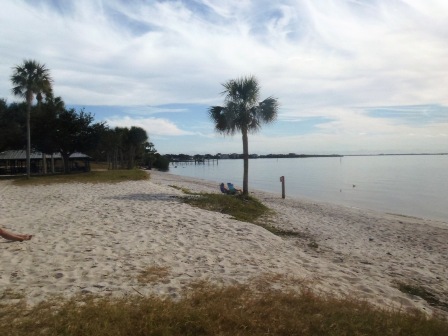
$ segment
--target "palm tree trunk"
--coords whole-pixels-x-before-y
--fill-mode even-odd
[[[27,137],[26,158],[26,165],[27,177],[29,180],[30,176],[30,167],[31,169],[30,160],[31,139],[30,128],[30,117],[31,111],[32,97],[32,93],[28,92],[27,93],[27,98],[26,96],[27,104],[27,114],[26,119]]]
[[[243,183],[243,195],[247,195],[249,194],[248,185],[248,181],[249,161],[248,140],[247,129],[243,128],[242,131],[243,151],[244,168]]]
[[[47,169],[46,154],[44,153],[42,153],[42,158],[43,170],[43,174],[46,175],[47,173]]]
[[[69,162],[70,154],[63,152],[61,152],[61,156],[63,163],[64,168],[64,172],[65,174],[69,174],[71,171],[70,172],[70,167]]]
[[[55,171],[54,156],[53,152],[51,155],[51,171],[54,175]]]

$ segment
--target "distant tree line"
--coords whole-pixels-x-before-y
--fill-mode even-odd
[[[36,105],[31,107],[30,132],[32,136],[31,151],[37,151],[50,155],[54,153],[60,153],[63,159],[65,173],[70,172],[69,157],[76,152],[83,152],[98,161],[107,162],[109,169],[131,169],[137,166],[149,167],[153,166],[163,168],[164,159],[156,150],[153,143],[149,142],[146,131],[139,127],[119,127],[111,128],[103,122],[95,123],[92,115],[82,109],[78,111],[72,108],[66,108],[64,103],[60,97],[49,96]],[[26,102],[7,104],[6,99],[0,99],[0,151],[25,149],[26,145]]]
[[[83,109],[77,111],[72,108],[67,108],[61,97],[54,97],[51,77],[48,69],[43,65],[33,60],[24,60],[23,64],[15,66],[11,77],[12,91],[14,95],[24,98],[24,102],[7,104],[6,99],[0,99],[0,151],[26,149],[27,163],[27,175],[30,176],[30,151],[37,151],[50,155],[57,152],[61,154],[64,164],[64,172],[70,173],[69,157],[76,152],[82,152],[102,161],[107,161],[110,169],[131,169],[138,165],[150,167],[153,165],[161,168],[168,167],[167,159],[157,153],[145,130],[139,127],[121,127],[111,128],[103,122],[94,123],[94,117]],[[36,106],[32,104],[34,99],[38,102]]]

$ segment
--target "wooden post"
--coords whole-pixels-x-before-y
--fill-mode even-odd
[[[280,181],[282,184],[282,198],[285,199],[285,180],[284,176],[282,176],[280,177]]]

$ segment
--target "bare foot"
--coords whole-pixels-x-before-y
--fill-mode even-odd
[[[29,240],[33,237],[32,235],[24,234],[17,234],[11,233],[5,230],[0,228],[0,236],[4,238],[5,239],[13,241],[20,241]]]

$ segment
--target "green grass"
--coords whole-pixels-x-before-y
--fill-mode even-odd
[[[257,199],[251,196],[237,195],[231,195],[208,193],[202,193],[195,197],[185,197],[184,202],[193,206],[212,211],[214,211],[230,215],[237,220],[254,223],[262,216],[271,211]]]
[[[274,234],[280,236],[303,237],[303,234],[293,231],[281,229],[275,226],[275,224],[265,218],[274,212],[254,197],[241,195],[230,195],[211,193],[193,193],[188,189],[172,185],[169,186],[173,188],[179,190],[188,195],[198,197],[183,197],[184,202],[190,205],[211,211],[227,214],[238,220],[252,223],[262,227]]]
[[[272,286],[238,285],[222,287],[202,282],[194,285],[182,294],[179,300],[153,296],[145,297],[134,295],[123,298],[98,297],[90,295],[78,296],[71,299],[53,299],[29,308],[22,302],[11,304],[0,303],[0,329],[3,336],[16,335],[109,335],[264,335],[352,335],[409,336],[420,335],[443,336],[448,335],[448,322],[428,317],[418,313],[408,313],[379,309],[354,299],[339,299],[317,295],[306,289],[299,291],[276,291]]]
[[[84,173],[62,174],[31,176],[30,180],[25,177],[16,178],[13,183],[17,185],[43,185],[59,183],[116,183],[126,181],[130,181],[145,180],[149,179],[149,174],[141,170],[136,169],[132,170],[117,170],[95,171]]]
[[[182,187],[181,187],[174,185],[170,185],[168,186],[174,189],[182,191],[184,194],[193,195],[201,195],[198,193],[194,193],[189,190],[189,189]]]

